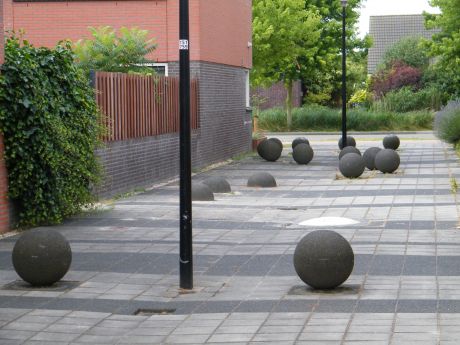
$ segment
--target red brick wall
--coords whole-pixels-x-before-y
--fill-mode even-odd
[[[260,107],[262,110],[269,109],[275,107],[285,107],[287,92],[282,81],[274,84],[268,88],[264,88],[260,87],[255,89],[256,90],[251,90],[251,95],[260,97],[264,99],[264,101]],[[294,83],[293,88],[293,107],[300,107],[302,104],[302,92],[301,85],[300,81]]]
[[[9,230],[9,211],[7,193],[8,188],[7,173],[5,165],[4,156],[4,152],[3,137],[4,136],[0,135],[0,234]],[[4,15],[6,11],[4,9],[11,5],[10,0],[0,0],[0,28],[3,33],[4,30],[4,22],[5,24]],[[4,47],[3,34],[0,37],[0,64],[2,64],[4,60]]]
[[[13,4],[13,20],[12,25],[16,31],[23,28],[26,32],[26,38],[36,45],[52,47],[60,40],[69,39],[75,41],[81,38],[89,36],[88,27],[111,26],[115,28],[136,26],[149,31],[156,39],[158,46],[151,58],[159,62],[178,61],[179,23],[178,25],[179,0],[133,0],[131,1],[93,1],[51,2],[17,2]],[[251,39],[251,0],[190,0],[190,33],[191,59],[197,61],[207,61],[236,66],[250,67],[252,58],[248,43]]]
[[[251,0],[200,0],[200,44],[201,60],[249,68],[252,66],[252,11]]]

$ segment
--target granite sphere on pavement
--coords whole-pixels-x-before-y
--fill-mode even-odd
[[[45,228],[29,230],[22,234],[15,244],[12,253],[12,260],[14,268],[18,275],[25,281],[34,286],[49,286],[61,280],[68,271],[72,261],[72,253],[70,245],[66,238],[61,233],[52,229]]]
[[[384,136],[383,143],[384,148],[389,149],[397,150],[399,148],[400,144],[400,140],[398,136],[394,135],[390,135],[385,137]]]
[[[303,237],[297,245],[294,254],[294,263],[295,271],[303,282],[315,289],[332,289],[338,287],[346,281],[352,272],[354,265],[354,253],[348,241],[339,234],[333,231],[327,230],[318,230],[310,233]]]
[[[341,158],[339,162],[339,169],[343,176],[350,178],[357,178],[362,175],[365,169],[365,163],[363,157],[355,153],[348,153]]]
[[[356,142],[354,138],[355,137],[350,136],[346,136],[347,140],[346,146],[356,146]],[[340,137],[338,144],[340,150],[344,149],[343,148],[342,137]]]
[[[302,143],[310,145],[310,143],[308,139],[304,137],[299,137],[295,138],[292,142],[292,148],[293,150],[296,146],[297,145]]]
[[[384,149],[377,153],[377,154],[375,158],[375,165],[377,169],[384,173],[391,173],[395,172],[398,168],[400,164],[400,158],[397,152],[391,149]]]
[[[353,146],[348,146],[344,148],[340,151],[339,158],[340,159],[345,155],[349,153],[355,153],[359,155],[361,155],[361,154],[360,150]]]
[[[310,145],[309,145],[305,143],[300,143],[295,146],[293,150],[293,159],[299,164],[307,164],[313,159],[314,153],[314,152]]]
[[[363,155],[363,158],[365,162],[366,167],[370,170],[374,170],[376,169],[375,164],[375,157],[377,154],[377,153],[381,151],[381,148],[377,147],[371,147],[366,150]]]
[[[275,138],[270,138],[272,139],[267,139],[260,142],[257,148],[257,151],[260,156],[264,159],[268,161],[274,162],[274,161],[278,160],[281,155],[282,151],[282,147],[277,140],[272,140]]]

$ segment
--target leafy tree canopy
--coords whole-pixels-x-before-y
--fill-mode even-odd
[[[292,104],[291,99],[293,82],[300,79],[315,69],[316,64],[327,64],[325,60],[318,54],[321,32],[320,17],[317,11],[306,9],[304,0],[253,0],[253,64],[252,79],[253,85],[268,85],[274,82],[283,81],[288,92],[287,102],[288,128],[291,124],[291,112]]]
[[[120,35],[117,34],[116,30],[109,26],[95,28],[89,28],[93,39],[81,39],[74,44],[74,51],[77,57],[77,62],[79,66],[88,71],[93,70],[112,72],[135,72],[149,74],[153,73],[153,70],[141,65],[150,61],[145,57],[156,49],[156,45],[153,39],[148,39],[148,31],[139,29],[135,27],[130,29],[123,27],[119,30]]]
[[[384,68],[388,68],[398,61],[410,66],[423,69],[428,66],[429,60],[427,49],[421,44],[421,37],[405,37],[400,40],[393,45],[385,52],[383,64],[384,64]]]
[[[442,76],[441,87],[453,97],[451,98],[460,97],[460,0],[431,0],[430,5],[440,7],[441,14],[435,15],[425,14],[427,28],[438,28],[442,31],[433,35],[432,40],[428,45],[429,46],[431,55],[437,57],[437,62],[434,67]]]

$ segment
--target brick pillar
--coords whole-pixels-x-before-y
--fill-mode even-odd
[[[9,208],[7,195],[8,185],[7,174],[4,157],[4,150],[3,137],[4,136],[0,135],[0,234],[9,230]],[[10,13],[9,10],[11,7],[11,0],[0,0],[0,30],[1,28],[0,37],[0,66],[4,60],[4,38],[5,23],[4,19],[5,9],[5,5],[7,8],[7,12]]]

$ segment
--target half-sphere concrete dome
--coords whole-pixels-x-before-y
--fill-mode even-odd
[[[248,187],[260,187],[265,188],[276,187],[277,185],[275,178],[270,174],[265,172],[258,172],[249,177],[247,184]]]
[[[213,193],[230,193],[231,191],[231,187],[227,180],[224,178],[220,176],[213,176],[204,180],[203,183],[209,187]]]
[[[210,187],[203,183],[197,182],[199,183],[192,183],[192,201],[214,201],[214,195]]]

